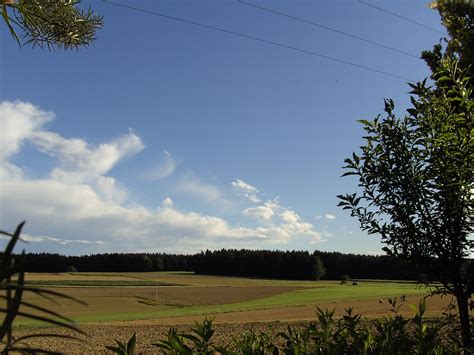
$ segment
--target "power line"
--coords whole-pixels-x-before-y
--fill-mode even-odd
[[[380,47],[394,51],[404,55],[419,59],[419,56],[413,54],[390,46],[386,45],[358,36],[333,28],[311,21],[291,15],[258,5],[241,0],[236,0],[240,3],[244,5],[249,6],[265,11],[292,19],[301,22],[321,28],[330,31],[358,40]]]
[[[362,0],[358,0],[361,4],[366,6],[371,7],[377,10],[391,15],[404,20],[411,23],[419,26],[437,33],[444,35],[446,35],[446,33],[440,31],[434,28],[430,27],[418,22],[398,14],[379,7],[372,4],[366,2]]]
[[[264,43],[302,53],[326,59],[332,61],[355,67],[380,74],[403,80],[404,81],[412,81],[412,80],[402,76],[381,70],[358,64],[326,55],[311,51],[276,42],[230,30],[198,22],[177,17],[154,11],[144,9],[122,4],[112,2],[108,0],[101,0],[106,4],[148,14],[168,19],[201,27],[244,38]]]

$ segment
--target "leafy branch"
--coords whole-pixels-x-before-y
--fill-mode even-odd
[[[90,7],[86,9],[81,9],[76,6],[80,1],[74,0],[0,0],[0,9],[2,17],[12,36],[20,46],[27,45],[37,46],[41,48],[46,47],[50,50],[56,48],[68,50],[88,46],[94,42],[96,31],[103,26],[103,17],[95,13]],[[20,36],[24,41],[23,45]],[[19,30],[23,33],[18,34]]]

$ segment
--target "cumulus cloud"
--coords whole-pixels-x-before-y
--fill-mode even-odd
[[[44,125],[55,117],[53,113],[44,111],[32,104],[20,102],[2,102],[0,106],[1,131],[0,180],[0,200],[3,206],[0,216],[0,222],[5,229],[15,228],[10,224],[27,218],[25,239],[31,241],[31,245],[64,246],[56,252],[78,254],[86,252],[141,251],[196,252],[207,246],[214,248],[227,247],[262,247],[271,243],[286,243],[296,238],[308,238],[312,241],[321,239],[319,234],[310,223],[304,222],[294,211],[284,207],[275,199],[244,209],[243,214],[249,217],[259,217],[259,223],[252,223],[253,227],[233,225],[223,218],[177,208],[170,197],[165,198],[157,208],[149,208],[130,200],[126,187],[119,183],[111,174],[112,170],[123,158],[140,152],[145,147],[140,139],[132,130],[117,138],[95,145],[81,138],[69,138],[45,129]],[[15,166],[8,158],[20,152],[24,141],[28,142],[58,163],[42,178],[33,178],[23,175],[20,167]],[[223,194],[218,187],[204,182],[192,174],[178,182],[178,188],[207,201],[223,201]],[[251,203],[257,203],[257,188],[239,179],[231,183],[233,187],[256,198]],[[173,169],[164,169],[162,175],[171,174]],[[172,157],[165,151],[164,158]]]
[[[31,133],[29,138],[33,144],[37,146],[39,150],[47,154],[58,158],[61,164],[61,168],[56,168],[51,174],[53,178],[70,180],[72,182],[81,182],[90,178],[95,178],[106,174],[122,159],[126,156],[136,154],[144,148],[143,144],[138,136],[131,131],[118,138],[102,144],[96,147],[92,147],[82,139],[72,138],[74,139],[65,138],[56,133],[42,130]]]
[[[27,216],[28,227],[43,233],[61,236],[61,240],[77,240],[76,236],[86,235],[92,241],[104,241],[108,246],[108,251],[122,250],[128,245],[132,243],[134,250],[160,250],[165,247],[179,251],[182,240],[193,240],[212,243],[216,246],[220,244],[243,245],[257,240],[268,239],[272,243],[273,237],[268,229],[254,229],[242,227],[232,227],[225,219],[194,212],[184,212],[170,206],[164,206],[153,211],[140,206],[128,207],[112,202],[103,200],[87,185],[67,184],[52,180],[51,181],[7,182],[0,192],[1,200],[11,207],[2,213],[2,220],[18,220],[19,216]],[[49,238],[42,241],[51,241]],[[67,250],[71,253],[75,250]]]
[[[22,177],[23,173],[22,169],[7,160],[20,151],[21,147],[25,140],[29,138],[34,131],[54,118],[53,112],[46,112],[27,102],[13,101],[2,101],[0,105],[0,178],[8,178],[13,179]]]
[[[164,151],[161,160],[153,167],[149,171],[144,174],[144,177],[149,180],[159,180],[167,177],[173,174],[176,169],[176,164],[170,153],[168,151]]]
[[[266,206],[257,206],[259,207],[254,207],[245,209],[243,212],[246,215],[267,220],[268,220],[272,217],[274,213],[272,209]]]
[[[282,243],[286,243],[296,236],[309,238],[309,243],[314,243],[321,240],[321,236],[319,232],[315,230],[313,225],[305,221],[291,209],[282,206],[277,198],[275,199],[266,201],[262,206],[252,207],[243,210],[244,215],[250,216],[254,218],[258,218],[265,224],[261,227],[256,229],[263,235],[271,235],[274,240]]]
[[[13,102],[9,101],[4,101],[0,103],[0,125],[1,129],[0,138],[0,162],[4,162],[8,158],[18,152],[24,140],[31,136],[32,133],[47,122],[51,121],[54,117],[54,113],[44,111],[29,103],[17,101]]]
[[[290,210],[284,210],[281,214],[282,220],[287,223],[293,223],[297,222],[300,218],[299,217],[294,211]]]
[[[332,220],[336,219],[336,216],[332,214],[325,214],[325,219]]]
[[[281,227],[291,235],[301,235],[308,236],[313,243],[321,240],[321,234],[315,230],[313,224],[305,221],[291,209],[283,209],[283,211],[280,215],[283,222]]]

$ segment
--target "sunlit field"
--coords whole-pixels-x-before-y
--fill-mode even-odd
[[[313,318],[315,307],[335,309],[340,314],[348,306],[368,317],[376,317],[388,314],[390,307],[386,301],[386,297],[399,297],[405,294],[409,302],[415,303],[428,292],[413,283],[378,281],[360,281],[356,286],[349,282],[345,284],[335,281],[290,281],[208,276],[202,276],[189,273],[64,273],[60,274],[28,274],[26,278],[30,283],[60,291],[86,302],[88,306],[81,305],[67,300],[55,299],[57,304],[38,296],[26,293],[25,300],[49,308],[73,319],[78,323],[130,321],[145,321],[164,324],[185,324],[208,315],[214,316],[217,322],[242,322],[265,321],[306,320]],[[448,299],[431,298],[428,302],[428,315],[439,315]],[[37,325],[37,322],[21,318],[16,321],[16,325]],[[408,308],[401,311],[410,312]]]

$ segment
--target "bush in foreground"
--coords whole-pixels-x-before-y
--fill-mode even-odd
[[[165,354],[464,354],[471,353],[462,347],[459,331],[453,324],[451,315],[441,320],[429,321],[424,318],[426,307],[425,299],[417,305],[410,305],[413,311],[413,318],[406,318],[401,316],[398,311],[405,302],[404,297],[399,299],[388,299],[391,309],[391,315],[373,320],[364,319],[358,314],[353,314],[352,308],[348,308],[342,318],[335,318],[335,311],[316,309],[316,320],[304,326],[287,325],[287,330],[274,335],[270,332],[258,332],[251,328],[235,336],[226,344],[217,344],[212,340],[215,330],[212,319],[206,317],[202,323],[196,322],[194,327],[188,332],[180,332],[175,328],[170,328],[164,336],[152,345]],[[134,354],[134,346],[132,352],[122,343],[117,341],[122,347],[118,348],[106,347],[118,354]],[[129,341],[135,344],[135,334]]]

